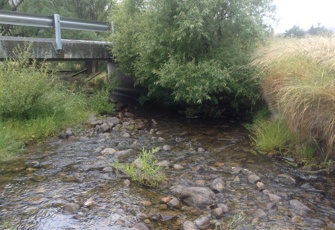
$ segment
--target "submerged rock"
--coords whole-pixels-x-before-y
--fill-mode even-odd
[[[183,202],[188,205],[199,209],[203,209],[216,203],[216,198],[214,192],[210,189],[206,187],[187,187],[180,185],[176,185],[171,188],[172,193],[178,197]]]

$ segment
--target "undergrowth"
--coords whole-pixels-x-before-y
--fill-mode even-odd
[[[87,96],[84,92],[67,87],[57,79],[53,72],[50,72],[51,67],[50,63],[33,61],[28,58],[30,50],[29,46],[19,48],[15,51],[17,54],[17,58],[6,60],[0,63],[0,162],[14,159],[19,154],[23,152],[25,145],[41,140],[51,135],[57,134],[61,130],[70,126],[76,126],[81,124],[85,124],[90,114],[112,111],[113,107],[108,102],[110,88],[106,86],[100,91],[96,90],[91,96]]]

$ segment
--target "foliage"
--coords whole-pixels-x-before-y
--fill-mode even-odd
[[[293,27],[288,30],[285,31],[284,36],[285,37],[286,37],[293,38],[291,37],[301,38],[305,36],[306,34],[305,30],[304,30],[298,26],[294,25]]]
[[[161,167],[157,165],[157,163],[153,155],[153,154],[157,151],[153,149],[151,150],[145,150],[143,149],[141,154],[140,155],[133,163],[129,164],[122,164],[117,161],[115,162],[114,166],[118,169],[124,171],[126,174],[130,176],[133,181],[137,181],[141,184],[152,187],[155,187],[165,181],[165,177],[161,170]]]
[[[16,52],[20,55],[17,59],[7,60],[0,63],[0,151],[1,161],[10,160],[23,150],[24,144],[36,141],[54,134],[67,127],[80,124],[86,121],[90,114],[100,112],[104,105],[110,113],[112,107],[105,102],[108,100],[106,93],[109,88],[105,87],[102,91],[96,91],[96,95],[88,99],[86,95],[76,90],[71,90],[56,80],[52,72],[49,72],[49,65],[43,62],[29,61],[28,56],[28,52],[21,49]]]
[[[258,65],[262,73],[260,77],[264,97],[268,104],[273,114],[283,118],[288,126],[289,130],[294,133],[299,137],[299,142],[314,143],[320,146],[319,153],[328,159],[328,155],[334,155],[335,131],[335,93],[335,78],[334,65],[335,53],[334,38],[330,37],[311,37],[302,39],[285,39],[275,40],[258,51],[257,55],[253,64]]]
[[[123,71],[135,77],[138,83],[147,87],[149,91],[148,96],[165,101],[174,102],[191,105],[200,105],[208,101],[217,104],[223,101],[228,102],[232,99],[241,91],[248,91],[253,92],[257,91],[253,84],[246,89],[244,85],[234,83],[249,81],[250,75],[241,75],[238,70],[248,62],[250,56],[257,44],[265,38],[269,31],[267,26],[264,22],[266,17],[272,12],[271,0],[253,1],[236,1],[212,0],[208,1],[196,0],[179,1],[175,0],[170,1],[156,0],[147,1],[141,0],[125,0],[116,4],[111,13],[111,19],[115,26],[115,33],[111,37],[113,44],[112,52],[116,59],[121,65]],[[254,103],[259,97],[249,98],[248,102]]]
[[[112,90],[114,87],[112,84],[101,81],[100,81],[98,86],[96,86],[94,90],[92,95],[89,98],[89,104],[91,108],[95,111],[100,114],[108,114],[114,111],[114,107],[112,103],[110,101],[110,94]]]

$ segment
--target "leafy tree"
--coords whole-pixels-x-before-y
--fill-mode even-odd
[[[242,96],[247,104],[254,104],[257,98],[248,70],[242,67],[248,62],[250,55],[254,49],[269,33],[271,29],[265,22],[267,18],[271,18],[274,8],[271,4],[272,0],[186,0],[182,1],[178,0],[125,0],[116,4],[111,13],[111,18],[115,26],[115,32],[112,36],[113,50],[116,60],[120,62],[122,70],[134,76],[138,83],[145,85],[149,91],[148,95],[160,99],[169,99],[179,103],[191,105],[203,105],[209,102],[215,105],[229,101],[239,105],[235,100]],[[243,83],[250,79],[249,86]]]
[[[285,31],[284,36],[285,37],[292,37],[301,38],[305,36],[306,35],[306,31],[300,28],[299,26],[295,25],[293,27],[288,30]]]

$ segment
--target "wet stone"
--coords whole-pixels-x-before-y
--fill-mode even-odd
[[[222,218],[224,214],[224,210],[223,212],[222,208],[218,207],[219,208],[212,209],[211,214],[212,212],[212,216],[218,219]]]
[[[224,191],[225,187],[224,184],[224,180],[223,182],[222,178],[216,178],[216,180],[215,178],[211,184],[210,188],[215,192],[220,192]]]
[[[183,230],[199,230],[199,229],[192,221],[186,220],[187,221],[183,222]]]
[[[147,226],[143,223],[139,223],[135,224],[132,228],[132,230],[150,230],[148,226]]]
[[[254,174],[250,174],[249,176],[248,174],[248,182],[252,184],[256,184],[259,180],[260,182],[260,177]]]
[[[308,211],[308,212],[312,211],[311,209],[301,202],[297,200],[293,200],[295,199],[289,201],[289,202],[292,208],[299,211]]]
[[[166,204],[170,207],[173,208],[177,208],[177,209],[181,208],[182,205],[181,204],[179,200],[180,199],[178,199],[175,197],[174,197]]]
[[[268,194],[270,201],[275,202],[279,202],[282,198],[280,196],[270,193]]]
[[[163,148],[164,151],[171,151],[171,146],[169,145],[164,145]]]
[[[207,229],[210,225],[211,217],[208,215],[204,215],[199,217],[194,221],[194,224],[200,229]]]
[[[291,176],[287,174],[281,174],[277,175],[277,176],[275,180],[278,182],[281,183],[288,185],[294,185],[296,184],[296,180]]]
[[[63,209],[65,212],[74,213],[78,211],[80,207],[80,205],[76,203],[68,203],[64,205],[63,208]]]
[[[232,167],[232,172],[230,173],[234,174],[238,174],[242,172],[242,168],[240,167]]]

